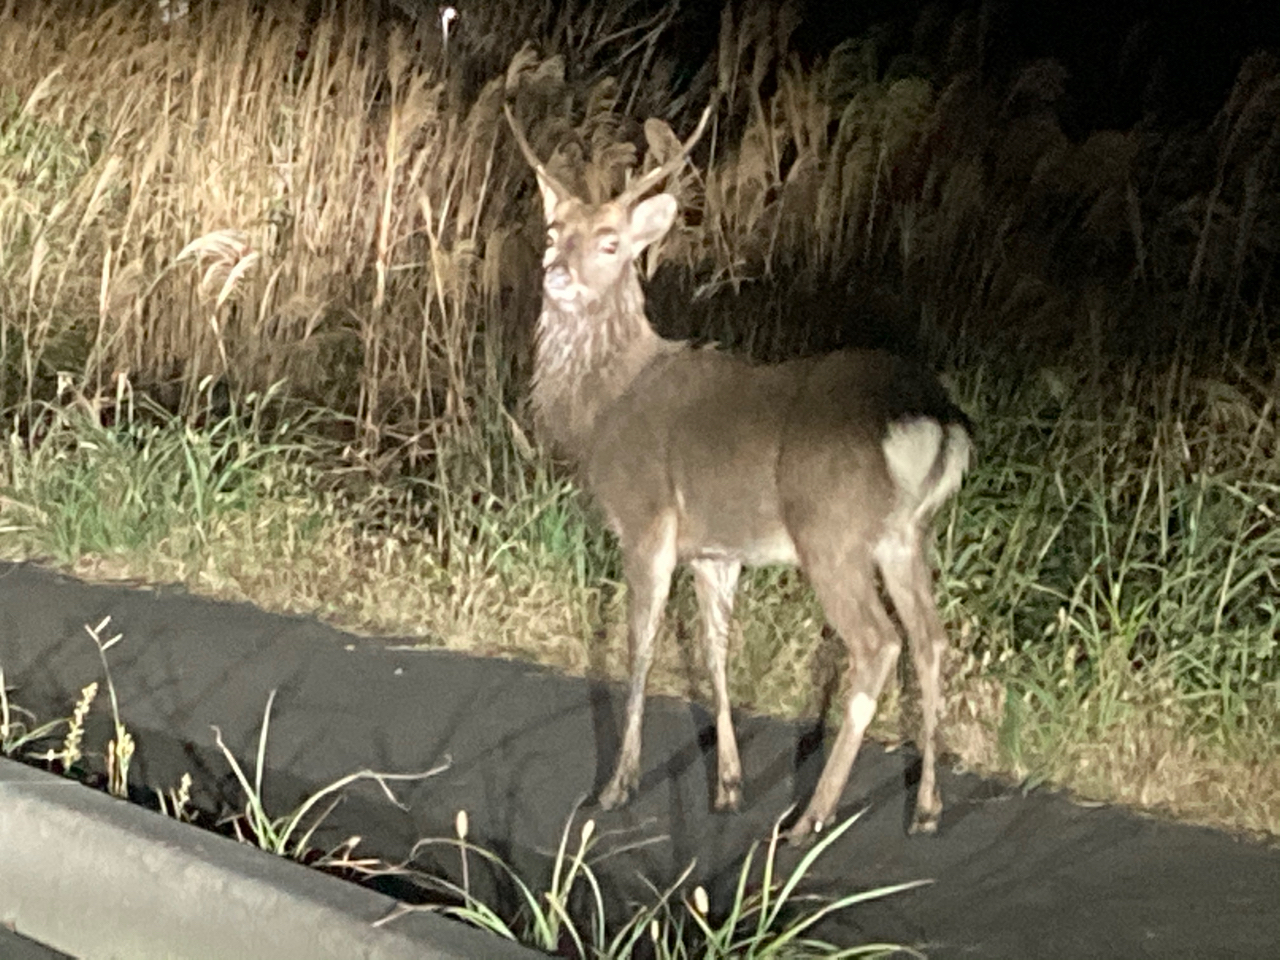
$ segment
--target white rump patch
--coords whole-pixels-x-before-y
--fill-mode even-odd
[[[934,467],[943,438],[943,428],[937,421],[929,418],[917,418],[910,420],[890,423],[883,444],[884,453],[890,473],[897,487],[912,501],[920,501],[923,497],[927,481]]]
[[[971,444],[967,431],[959,424],[951,424],[944,428],[938,421],[926,416],[890,423],[882,445],[890,475],[905,501],[917,505],[912,512],[918,517],[931,515],[944,501],[955,493],[969,464]]]

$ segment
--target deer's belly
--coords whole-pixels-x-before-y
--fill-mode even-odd
[[[798,562],[795,544],[782,521],[772,498],[755,498],[748,496],[717,498],[719,502],[709,503],[705,489],[695,499],[677,492],[677,551],[681,560],[700,559],[736,560],[747,566],[794,565]]]

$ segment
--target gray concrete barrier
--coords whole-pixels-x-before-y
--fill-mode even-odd
[[[153,958],[235,958],[241,960],[531,960],[541,955],[440,916],[416,912],[374,927],[396,904],[391,898],[136,806],[52,774],[0,758],[0,925],[82,960],[149,960]]]

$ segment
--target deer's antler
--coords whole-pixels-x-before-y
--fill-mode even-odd
[[[697,126],[691,136],[683,143],[678,151],[664,163],[645,174],[626,188],[615,200],[627,207],[676,171],[681,168],[689,153],[699,140],[705,131],[717,101],[713,98],[704,110]]]
[[[510,128],[525,159],[538,175],[539,179],[552,189],[561,201],[569,199],[573,194],[567,187],[548,172],[533,150],[515,119],[509,105],[503,104],[503,110]]]
[[[621,204],[629,206],[681,167],[689,153],[705,132],[716,103],[714,98],[704,110],[697,126],[691,136],[681,145],[679,150],[663,164],[647,173],[631,184],[615,200]],[[566,200],[573,196],[572,191],[549,173],[528,142],[508,105],[504,103],[503,110],[517,144],[526,160],[535,171],[541,181],[551,188],[560,200]]]

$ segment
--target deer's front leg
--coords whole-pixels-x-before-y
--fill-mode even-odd
[[[614,774],[598,798],[604,809],[613,809],[628,801],[639,782],[641,735],[647,679],[652,665],[655,643],[676,562],[676,516],[672,513],[657,518],[648,531],[633,544],[623,541],[625,577],[628,586],[629,636],[631,667],[624,735]]]
[[[702,619],[702,631],[706,657],[714,691],[717,741],[717,778],[715,808],[719,810],[736,811],[741,805],[742,769],[732,721],[730,700],[727,685],[727,670],[729,627],[737,581],[741,570],[740,562],[717,560],[694,560],[690,564]]]

